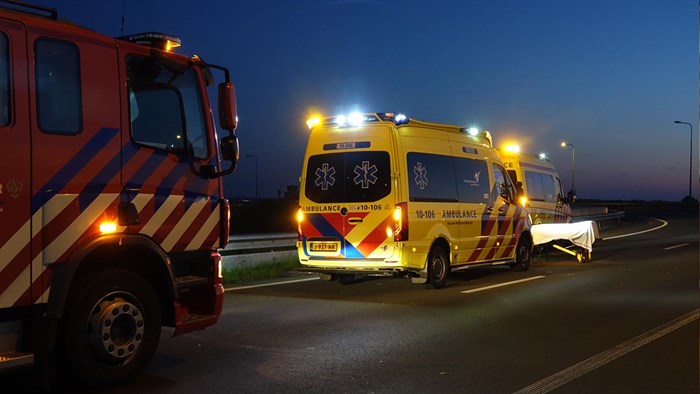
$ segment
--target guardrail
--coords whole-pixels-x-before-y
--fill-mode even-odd
[[[247,265],[251,266],[273,262],[289,258],[297,254],[296,247],[297,233],[272,233],[268,234],[251,234],[235,235],[230,237],[227,246],[219,251],[222,256],[225,268],[236,266]],[[608,211],[607,207],[577,207],[572,210],[573,222],[595,220],[599,228],[604,228],[615,224],[619,224],[624,216],[624,211]]]
[[[625,214],[625,211],[611,211],[606,207],[593,206],[591,207],[576,207],[572,208],[572,221],[575,222],[587,221],[589,220],[596,221],[599,229],[609,227],[620,223]]]
[[[252,234],[236,235],[229,237],[229,242],[224,249],[219,249],[219,252],[222,256],[224,268],[228,269],[234,266],[253,266],[278,261],[282,259],[287,259],[296,255],[296,241],[299,236],[295,233],[272,233],[268,234]]]

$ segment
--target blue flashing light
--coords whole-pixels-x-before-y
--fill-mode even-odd
[[[394,122],[396,125],[407,124],[409,120],[407,116],[406,115],[401,113],[397,113],[394,118]]]

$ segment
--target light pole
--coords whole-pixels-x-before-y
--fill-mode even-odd
[[[575,185],[574,181],[575,167],[575,148],[573,144],[565,142],[562,142],[561,145],[563,147],[570,146],[572,149],[572,176],[571,191],[571,195],[572,203],[574,199],[575,201]]]
[[[255,196],[256,202],[259,198],[258,189],[258,159],[256,155],[249,155],[249,154],[245,156],[251,158],[255,159]]]
[[[693,131],[692,124],[687,122],[677,121],[677,120],[673,123],[680,124],[685,124],[689,126],[690,128],[690,155],[689,168],[690,166],[689,173],[689,182],[688,193],[688,197],[692,196],[691,191],[692,193],[692,137]]]

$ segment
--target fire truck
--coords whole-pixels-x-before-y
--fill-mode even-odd
[[[218,250],[229,241],[229,202],[224,198],[222,177],[232,172],[239,157],[235,89],[227,68],[173,52],[181,43],[177,37],[155,32],[112,38],[58,18],[56,9],[15,1],[0,2],[0,372],[31,366],[42,377],[68,375],[73,381],[96,385],[120,383],[138,376],[156,352],[163,327],[171,327],[173,337],[216,324],[223,306],[222,265]],[[208,95],[217,99],[214,112]],[[226,130],[225,136],[217,136],[217,129]]]

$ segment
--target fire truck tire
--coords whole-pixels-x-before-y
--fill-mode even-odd
[[[442,247],[435,245],[431,249],[428,255],[427,268],[428,272],[428,276],[426,284],[426,287],[434,289],[440,289],[444,287],[450,270],[450,266],[447,254]]]
[[[518,242],[516,249],[515,262],[511,267],[512,270],[517,271],[525,271],[529,268],[532,258],[532,245],[530,239],[526,236],[522,236]]]
[[[87,275],[77,280],[72,289],[66,308],[58,343],[63,342],[61,361],[67,374],[90,387],[97,387],[124,383],[132,379],[144,369],[155,353],[160,339],[161,329],[161,311],[157,296],[146,280],[136,273],[121,269],[110,269],[91,275]]]

